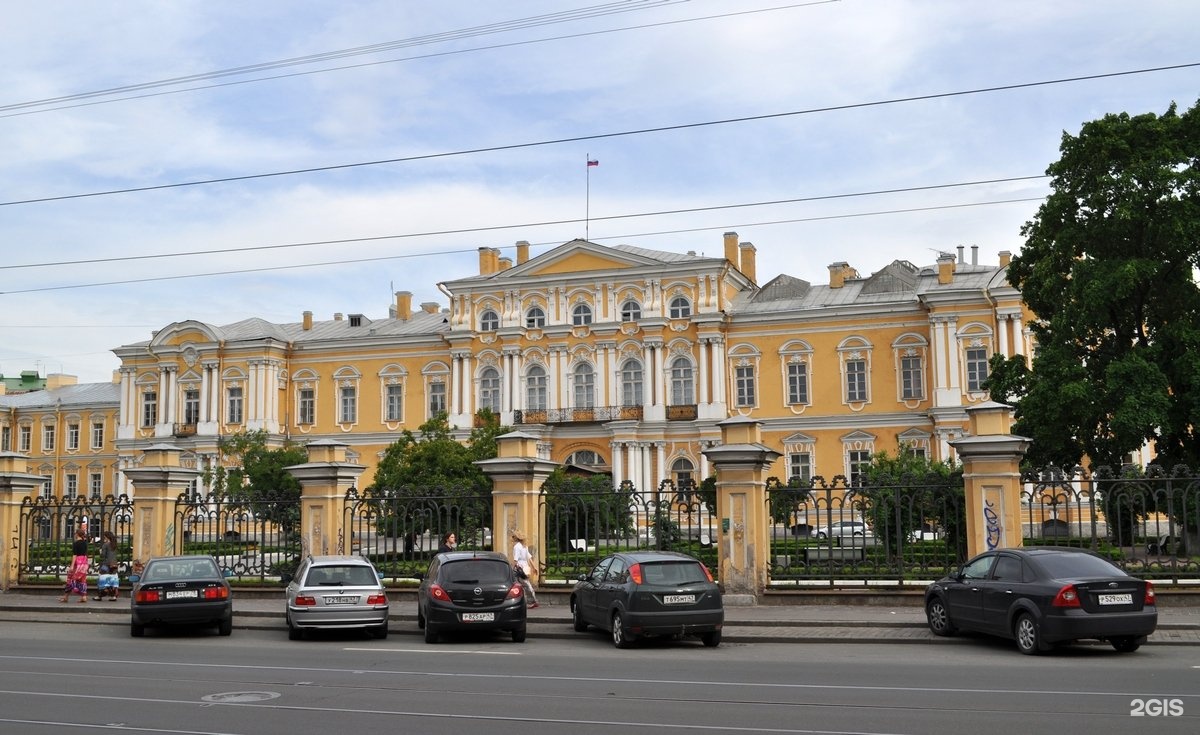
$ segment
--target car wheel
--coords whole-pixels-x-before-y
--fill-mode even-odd
[[[130,633],[132,637],[143,637],[145,632],[145,626],[140,624],[131,623],[130,629]]]
[[[721,641],[722,635],[721,631],[715,631],[707,633],[701,635],[701,639],[704,646],[709,647],[715,647],[719,645]]]
[[[943,599],[934,596],[926,605],[927,622],[932,633],[939,636],[949,636],[954,634],[957,630],[951,621]]]
[[[288,636],[289,640],[301,640],[303,637],[303,630],[297,627],[293,626],[289,619],[288,624]]]
[[[521,626],[520,628],[514,629],[511,633],[512,641],[516,643],[521,643],[525,642],[527,634],[527,630],[526,626]]]
[[[419,629],[425,629],[426,625],[426,620],[422,613],[420,608],[418,608],[417,621],[417,625]]]
[[[218,622],[218,632],[220,636],[229,636],[232,632],[232,618],[222,620]]]
[[[1110,639],[1110,642],[1115,651],[1122,653],[1132,653],[1140,648],[1141,642],[1137,637],[1127,636]]]
[[[622,616],[620,612],[614,612],[612,618],[612,639],[615,646],[620,649],[630,648],[635,638],[635,637],[624,630]]]
[[[370,632],[373,637],[377,639],[386,639],[389,634],[389,627],[386,621],[381,625],[377,626],[370,629]]]
[[[1021,613],[1015,621],[1013,632],[1019,651],[1026,655],[1037,655],[1041,650],[1040,631],[1036,621],[1029,613]]]
[[[577,632],[582,632],[586,631],[588,627],[588,623],[583,620],[579,603],[576,601],[572,601],[572,615],[573,629]]]
[[[424,629],[424,635],[425,643],[430,644],[434,644],[438,642],[439,636],[433,625],[426,622]]]
[[[827,538],[827,536],[825,532],[818,532],[815,536],[819,539],[823,539]]]

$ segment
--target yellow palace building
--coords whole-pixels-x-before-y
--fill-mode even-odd
[[[368,467],[360,482],[369,485],[380,454],[401,434],[443,411],[464,437],[482,408],[498,413],[503,424],[536,436],[544,459],[600,470],[649,491],[665,480],[699,480],[711,473],[702,452],[721,438],[717,423],[740,414],[762,422],[763,443],[782,454],[771,474],[852,478],[873,453],[907,445],[935,460],[952,458],[947,442],[964,435],[966,408],[989,398],[981,388],[991,355],[1030,355],[1029,312],[1006,279],[1007,252],[991,265],[979,264],[977,248],[944,254],[925,268],[900,259],[866,277],[845,262],[830,263],[828,283],[815,284],[783,274],[759,285],[753,246],[725,233],[722,258],[573,240],[530,258],[528,242],[517,242],[515,261],[490,248],[480,248],[478,275],[437,284],[448,302],[413,305],[410,292],[397,292],[386,317],[352,314],[278,324],[255,318],[220,326],[187,320],[166,325],[149,340],[114,349],[122,362],[106,408],[87,407],[86,416],[105,416],[104,455],[114,454],[116,469],[140,462],[141,450],[162,442],[176,445],[201,469],[215,461],[218,437],[243,430],[265,430],[274,442],[334,439],[350,445],[350,459]],[[0,425],[11,452],[27,426],[32,437],[55,408],[51,389],[39,401],[0,396]],[[45,461],[33,439],[27,444],[30,472],[62,472]],[[114,490],[128,492],[117,472]]]

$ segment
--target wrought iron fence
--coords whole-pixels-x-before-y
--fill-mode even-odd
[[[131,554],[132,502],[126,495],[115,496],[109,495],[104,497],[87,497],[59,498],[39,496],[25,498],[21,503],[18,534],[18,581],[23,582],[65,581],[66,573],[72,560],[72,543],[77,529],[85,528],[91,541],[88,552],[94,559],[100,549],[95,542],[103,531],[112,531],[118,540],[118,563],[123,574],[128,571]]]
[[[353,551],[370,559],[386,580],[412,579],[425,571],[446,534],[453,532],[457,539],[457,548],[463,550],[491,550],[493,541],[491,529],[492,498],[467,489],[393,488],[357,490],[352,488],[345,497],[344,514],[344,532],[349,532]]]
[[[1104,466],[1087,470],[1081,467],[1065,469],[1050,467],[1025,475],[1022,496],[1022,532],[1026,545],[1083,547],[1108,558],[1131,574],[1150,579],[1176,582],[1200,576],[1200,479],[1192,469],[1180,465],[1169,469],[1151,465],[1145,469],[1126,467],[1116,470]]]
[[[173,538],[167,541],[179,554],[203,554],[213,556],[228,576],[239,580],[278,583],[282,574],[293,572],[301,556],[300,523],[300,502],[298,498],[265,499],[233,499],[215,494],[183,493],[175,500]]]
[[[545,533],[538,563],[541,570],[541,585],[572,584],[606,555],[618,551],[641,549],[673,550],[691,554],[707,564],[715,575],[717,568],[715,497],[708,498],[693,485],[678,486],[666,480],[651,492],[640,492],[627,480],[619,486],[585,490],[559,490],[543,488],[539,496],[539,513],[545,524]]]
[[[767,483],[768,514],[770,519],[768,573],[770,584],[775,587],[818,586],[860,586],[887,581],[895,584],[920,583],[940,576],[963,560],[965,549],[961,488],[920,478],[879,486],[850,485],[842,475],[827,481],[821,476],[806,480],[795,478],[786,483],[771,477]]]

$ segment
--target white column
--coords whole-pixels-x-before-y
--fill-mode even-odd
[[[618,407],[621,405],[620,384],[620,374],[619,370],[620,356],[615,346],[607,349],[608,357],[608,371],[609,379],[608,406]]]
[[[655,345],[653,352],[654,365],[653,370],[653,378],[655,386],[655,404],[665,406],[668,402],[665,390],[665,378],[664,373],[665,365],[664,354],[665,345]]]
[[[667,478],[665,459],[665,454],[666,442],[655,442],[656,454],[656,462],[657,466],[656,473],[656,486]]]
[[[725,371],[725,361],[724,344],[722,340],[717,339],[712,342],[713,351],[712,358],[712,366],[713,402],[725,406],[727,402],[725,391],[726,386]]]
[[[1024,329],[1020,314],[1014,314],[1009,316],[1013,326],[1013,332],[1014,354],[1027,355],[1028,351],[1026,347],[1026,343]]]
[[[653,371],[653,350],[649,345],[643,344],[643,417],[648,419],[653,401],[653,388],[654,384]]]
[[[607,380],[607,347],[601,347],[595,351],[595,374],[596,384],[594,388],[595,392],[595,408],[614,405],[611,403],[606,402],[608,381]]]
[[[699,406],[704,406],[710,402],[708,381],[709,371],[709,341],[706,339],[701,339],[699,345],[699,365],[698,388],[698,402]]]
[[[500,412],[505,415],[512,411],[511,393],[512,391],[512,357],[509,353],[502,353],[501,358],[500,365],[502,373]]]
[[[461,385],[460,390],[461,398],[460,403],[462,411],[462,415],[469,418],[473,415],[474,395],[474,385],[473,374],[470,355],[464,355],[462,358],[462,366],[460,370],[460,375]]]
[[[1000,354],[1006,358],[1010,356],[1008,346],[1009,314],[997,314],[998,338],[998,349]]]
[[[957,335],[957,319],[952,317],[948,322],[948,332],[947,336],[948,348],[949,388],[953,390],[957,394],[961,394],[961,383],[959,365],[959,355]]]
[[[450,416],[456,416],[461,414],[461,392],[459,388],[460,384],[461,363],[461,359],[458,355],[452,354],[451,361],[451,372],[448,401],[449,410]]]
[[[641,442],[640,451],[640,457],[641,471],[643,480],[642,485],[651,495],[655,489],[654,484],[651,465],[652,457],[650,451],[651,447],[649,442]]]
[[[710,472],[709,472],[707,456],[704,454],[704,450],[710,448],[711,444],[710,442],[703,441],[699,442],[700,453],[699,476],[697,479],[697,485],[709,476]]]
[[[623,450],[623,443],[614,441],[610,443],[612,461],[611,462],[613,473],[614,486],[618,486],[624,481],[622,456]]]
[[[561,348],[555,352],[557,357],[559,397],[559,404],[560,408],[572,408],[569,378],[567,353]]]
[[[119,425],[124,426],[132,424],[130,417],[134,412],[132,371],[125,369],[120,370],[121,377],[120,390]]]
[[[166,423],[167,403],[168,375],[168,371],[163,367],[159,365],[159,379],[157,399],[158,407],[157,424],[161,426]]]

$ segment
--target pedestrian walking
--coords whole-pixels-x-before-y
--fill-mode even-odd
[[[443,537],[437,553],[453,552],[452,551],[456,550],[457,542],[457,538],[455,532],[448,532]]]
[[[99,555],[99,575],[97,583],[97,588],[96,600],[116,600],[118,596],[119,581],[117,555],[117,540],[113,532],[107,530],[101,533],[101,547]]]
[[[90,564],[90,560],[88,552],[88,544],[87,531],[81,526],[75,533],[75,537],[72,546],[72,561],[67,573],[67,580],[63,595],[58,600],[63,603],[68,602],[70,595],[75,594],[80,595],[79,603],[87,603],[87,575]]]
[[[525,536],[518,530],[513,530],[509,536],[513,543],[512,559],[516,573],[530,601],[527,607],[535,609],[539,606],[531,579],[536,572],[534,559],[526,544]]]

